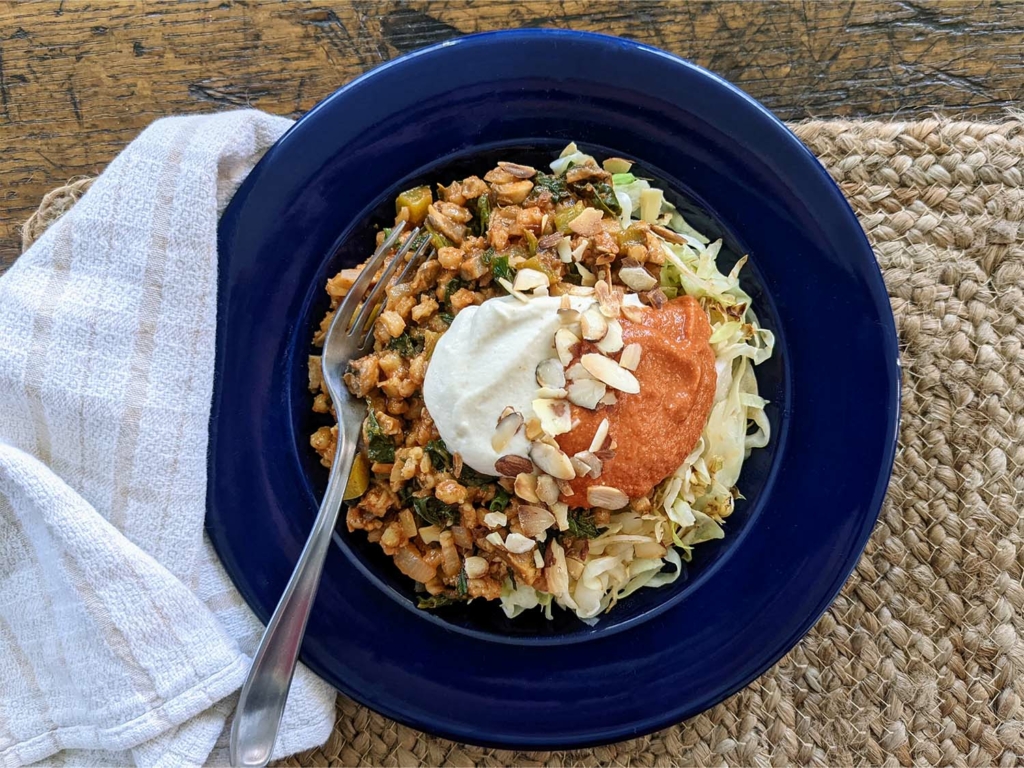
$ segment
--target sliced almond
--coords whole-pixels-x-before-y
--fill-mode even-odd
[[[621,315],[622,294],[612,289],[609,283],[605,280],[598,280],[595,284],[595,294],[597,298],[601,313],[608,318],[617,318]]]
[[[464,564],[464,569],[467,577],[471,579],[481,578],[486,575],[489,569],[489,563],[485,558],[477,556],[466,557]]]
[[[596,346],[602,353],[610,355],[618,352],[622,349],[623,345],[622,327],[618,320],[614,319],[607,320],[607,331],[603,339],[597,342]]]
[[[524,424],[523,415],[513,409],[510,413],[504,414],[498,421],[495,432],[491,440],[492,449],[498,453],[504,450],[514,436]]]
[[[540,569],[544,567],[544,558],[541,553],[539,548],[534,550],[534,563],[537,568]],[[546,538],[546,534],[544,534],[544,538]]]
[[[579,461],[588,467],[588,472],[582,473],[589,477],[594,478],[599,477],[603,470],[603,460],[593,452],[589,451],[583,451],[575,454],[573,458]]]
[[[550,505],[558,502],[559,490],[556,479],[546,474],[538,477],[536,492],[539,499],[546,504]]]
[[[553,437],[564,434],[572,428],[572,420],[569,405],[565,400],[542,398],[532,400],[532,406],[535,413],[540,420],[541,427],[545,433]]]
[[[514,491],[517,497],[530,503],[538,503],[539,499],[536,493],[537,479],[536,475],[523,472],[516,476]]]
[[[618,275],[621,282],[628,287],[635,291],[645,291],[653,288],[658,284],[658,280],[652,275],[642,266],[636,266],[634,267],[624,267],[620,269]]]
[[[594,290],[593,286],[570,284],[562,287],[570,296],[591,297],[594,295]]]
[[[580,323],[581,314],[578,310],[574,309],[571,307],[562,307],[557,310],[557,313],[560,321],[563,326],[573,326]],[[569,299],[568,295],[563,295],[563,299]]]
[[[430,544],[439,542],[441,529],[435,525],[419,528],[418,533],[424,544]]]
[[[550,280],[547,275],[543,272],[529,268],[525,268],[518,270],[512,287],[516,290],[525,292],[541,287],[546,287],[550,285]]]
[[[621,309],[622,315],[632,322],[637,323],[642,322],[645,307],[623,303]]]
[[[555,388],[563,388],[566,383],[564,366],[557,359],[549,358],[544,360],[537,366],[535,374],[538,385],[542,387]]]
[[[594,377],[583,367],[581,363],[577,361],[566,370],[566,378],[570,381],[577,381],[583,379],[593,379]]]
[[[485,540],[494,546],[504,548],[505,544],[503,538],[499,532],[496,531],[489,534],[485,537]]]
[[[547,549],[550,563],[544,570],[548,591],[556,596],[567,595],[569,588],[569,576],[564,551],[558,540],[553,540]]]
[[[545,443],[535,441],[530,446],[530,457],[541,471],[561,480],[573,480],[576,475],[568,456],[558,448]]]
[[[574,491],[571,486],[570,482],[563,480],[557,480],[561,496],[566,498],[574,496]]]
[[[608,330],[608,321],[601,312],[597,305],[593,305],[582,313],[580,321],[583,338],[589,341],[598,341],[604,338]]]
[[[513,176],[520,179],[526,179],[531,178],[538,172],[530,166],[504,161],[498,161],[498,167],[504,170]]]
[[[561,502],[557,502],[549,505],[556,522],[556,525],[560,531],[564,531],[568,529],[568,504]]]
[[[570,460],[575,471],[576,471],[577,477],[584,477],[588,476],[591,470],[590,466],[576,455],[574,455]]]
[[[675,244],[685,244],[687,241],[683,236],[663,226],[656,224],[651,224],[651,231],[666,241]]]
[[[606,171],[613,174],[624,173],[628,173],[633,165],[632,161],[617,157],[611,157],[603,161],[602,166]]]
[[[571,241],[569,237],[563,235],[556,245],[556,251],[561,262],[566,263],[571,263],[572,257]]]
[[[486,527],[493,529],[506,526],[508,522],[506,513],[500,512],[495,512],[491,511],[484,515],[483,522]]]
[[[495,470],[498,475],[505,477],[516,477],[520,474],[525,473],[529,473],[533,471],[533,464],[528,458],[521,456],[508,454],[500,457],[495,464]]]
[[[504,277],[498,278],[497,282],[511,294],[524,303],[529,303],[530,297],[515,288],[511,282]]]
[[[623,348],[619,361],[620,366],[631,371],[635,371],[639,365],[642,349],[640,345],[636,343],[631,343]]]
[[[569,576],[572,580],[577,581],[581,578],[585,568],[585,564],[581,561],[575,558],[570,557],[566,557],[566,565]]]
[[[525,432],[527,439],[532,441],[537,439],[543,435],[544,433],[540,420],[536,417],[532,417],[525,423]]]
[[[624,507],[628,504],[629,500],[628,496],[619,489],[609,486],[590,486],[587,490],[587,501],[593,506],[605,508],[611,510],[616,510]]]
[[[631,372],[623,368],[615,361],[610,358],[594,353],[583,354],[580,361],[585,369],[591,373],[594,377],[611,387],[629,394],[637,394],[640,390],[639,382]]]
[[[557,388],[541,387],[536,391],[536,395],[538,398],[551,399],[565,399],[567,396],[567,390],[564,388]]]
[[[603,396],[599,402],[599,404],[607,406],[614,406],[617,402],[617,396],[613,390],[608,390],[604,397]]]
[[[579,263],[581,262],[590,244],[589,240],[582,238],[575,249],[571,253],[572,261]]]
[[[591,410],[596,408],[600,400],[607,391],[605,383],[590,378],[573,381],[568,388],[568,401],[576,405]]]
[[[542,507],[527,505],[521,505],[518,509],[518,517],[520,526],[524,535],[534,539],[541,533],[555,524],[555,519],[552,513]]]
[[[598,451],[602,449],[609,433],[610,427],[610,421],[605,417],[598,426],[590,445],[589,451],[594,452]]]
[[[593,287],[596,283],[596,276],[586,267],[581,263],[577,263],[577,268],[581,277],[582,287]]]
[[[557,355],[559,360],[563,366],[568,366],[572,359],[573,355],[573,348],[580,342],[580,338],[566,328],[559,328],[554,335],[554,342]]]
[[[585,237],[594,237],[602,231],[601,222],[603,216],[603,212],[595,208],[585,208],[581,213],[571,220],[568,224],[569,229],[575,233]]]
[[[504,544],[505,548],[510,552],[518,554],[522,554],[528,552],[536,546],[536,542],[519,533],[510,533],[506,538]]]

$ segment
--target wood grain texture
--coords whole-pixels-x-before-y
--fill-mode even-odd
[[[1024,100],[1024,5],[1017,3],[944,1],[788,2],[577,2],[570,0],[478,0],[474,2],[387,2],[376,0],[307,4],[275,2],[185,2],[175,3],[50,1],[0,2],[0,270],[19,253],[18,229],[47,191],[77,175],[96,173],[147,124],[158,116],[251,106],[296,117],[351,78],[398,54],[460,34],[500,28],[533,26],[566,27],[623,35],[692,59],[734,81],[785,119],[837,116],[911,116],[933,111],[992,118]]]

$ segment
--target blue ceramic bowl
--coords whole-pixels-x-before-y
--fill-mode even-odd
[[[303,646],[303,661],[345,693],[402,722],[459,740],[513,747],[567,747],[616,740],[663,727],[712,705],[754,678],[790,649],[827,607],[853,568],[877,516],[891,470],[898,418],[899,372],[894,326],[881,276],[856,218],[824,170],[791,133],[760,105],[719,77],[663,52],[613,37],[551,30],[519,30],[460,38],[398,59],[353,81],[316,107],[277,143],[240,188],[222,219],[217,363],[211,426],[207,530],[231,577],[261,619],[267,620],[301,551],[326,478],[307,442],[317,425],[305,386],[309,338],[327,306],[322,284],[340,268],[362,261],[372,248],[373,228],[388,221],[394,194],[420,180],[445,181],[488,168],[499,157],[541,164],[572,139],[594,154],[628,156],[671,191],[702,231],[725,239],[730,255],[750,253],[744,284],[761,319],[778,337],[775,356],[756,369],[762,393],[771,400],[772,443],[749,459],[739,485],[746,499],[728,522],[726,539],[699,546],[685,576],[669,587],[635,593],[592,628],[561,612],[553,623],[530,614],[508,622],[494,605],[475,604],[430,614],[415,609],[411,584],[362,535],[337,534]]]

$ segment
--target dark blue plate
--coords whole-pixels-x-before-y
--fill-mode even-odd
[[[303,660],[341,692],[401,722],[457,740],[515,748],[569,748],[628,738],[667,726],[713,705],[751,681],[787,652],[826,609],[857,561],[878,513],[892,466],[899,412],[899,366],[894,326],[881,276],[855,216],[821,166],[785,127],[753,100],[715,75],[658,50],[615,38],[550,29],[472,35],[411,54],[357,78],[311,111],[269,151],[236,194],[221,220],[217,358],[209,459],[207,530],[233,581],[261,619],[267,620],[293,568],[315,515],[324,476],[307,444],[315,425],[305,384],[309,338],[326,305],[321,291],[326,276],[364,257],[396,191],[416,179],[450,180],[467,169],[485,170],[493,157],[538,158],[574,139],[595,153],[637,158],[646,173],[671,186],[705,232],[723,235],[732,253],[750,253],[745,282],[761,319],[779,338],[774,358],[756,369],[763,394],[771,399],[772,445],[753,454],[740,481],[748,500],[729,521],[726,540],[702,546],[679,583],[634,594],[591,630],[565,614],[550,626],[532,617],[509,623],[487,604],[435,615],[410,609],[410,588],[362,538],[341,534],[328,560],[303,647]]]

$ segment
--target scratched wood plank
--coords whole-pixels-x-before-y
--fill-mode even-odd
[[[831,116],[910,116],[939,109],[991,119],[1024,100],[1024,4],[975,0],[755,3],[650,1],[494,0],[395,3],[376,0],[307,4],[272,2],[185,2],[156,4],[121,0],[14,2],[0,0],[0,272],[19,252],[19,226],[48,190],[79,174],[96,174],[145,124],[162,115],[251,106],[296,117],[347,80],[398,54],[463,33],[507,27],[557,26],[619,34],[686,56],[734,81],[785,119]]]

